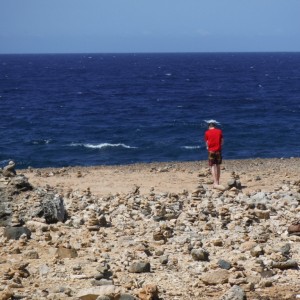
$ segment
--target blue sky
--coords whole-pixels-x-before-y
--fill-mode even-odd
[[[65,53],[132,52],[197,52],[284,51],[300,51],[300,0],[0,0],[0,53]]]

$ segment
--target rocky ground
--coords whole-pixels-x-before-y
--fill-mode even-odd
[[[300,299],[299,274],[300,248],[300,158],[282,159],[228,161],[224,162],[222,173],[222,190],[212,189],[211,176],[206,162],[143,164],[138,165],[77,168],[15,170],[13,163],[0,170],[0,300],[17,299],[124,299],[165,299],[214,299],[218,300],[241,299]]]

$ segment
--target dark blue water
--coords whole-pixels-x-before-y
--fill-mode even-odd
[[[225,140],[223,152],[225,159],[265,157],[300,157],[300,131],[299,127],[300,107],[300,53],[236,53],[216,54],[132,54],[50,55],[0,55],[0,163],[4,164],[10,159],[15,160],[19,167],[52,167],[82,165],[121,164],[160,161],[185,161],[206,159],[203,135],[206,128],[204,120],[213,118],[221,122]]]

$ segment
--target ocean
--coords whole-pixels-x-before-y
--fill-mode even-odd
[[[207,126],[204,120],[213,118],[220,122],[225,141],[223,152],[223,159],[300,157],[300,53],[213,53],[145,54],[70,54],[26,55],[0,55],[0,166],[4,166],[10,160],[14,160],[19,168],[34,167],[55,167],[109,165],[151,162],[192,161],[205,160],[207,155],[203,138]]]

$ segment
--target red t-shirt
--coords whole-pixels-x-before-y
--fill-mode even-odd
[[[208,151],[214,151],[212,152],[221,151],[222,146],[222,142],[223,136],[222,130],[215,128],[211,129],[210,129],[205,132],[205,141],[207,142],[208,146]]]

